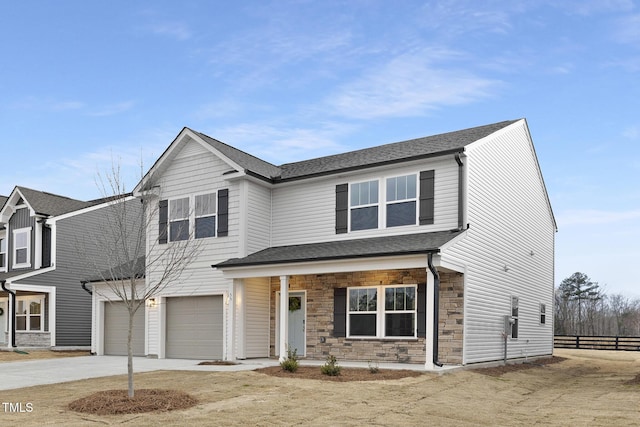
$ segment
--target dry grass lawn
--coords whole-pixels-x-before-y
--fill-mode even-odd
[[[64,357],[87,356],[91,353],[87,351],[61,351],[39,350],[29,350],[25,352],[6,351],[0,351],[0,363],[4,362],[19,361],[26,361],[31,360],[53,358]]]
[[[393,380],[338,382],[272,376],[257,372],[228,372],[162,371],[136,375],[136,388],[175,389],[186,392],[197,399],[199,403],[190,409],[142,414],[101,416],[78,413],[67,408],[70,402],[99,391],[126,388],[126,376],[109,377],[0,392],[0,402],[32,403],[32,412],[8,414],[0,405],[0,424],[27,426],[56,425],[74,426],[97,425],[183,425],[198,426],[221,425],[400,425],[511,426],[540,424],[561,426],[572,425],[609,426],[640,425],[640,385],[628,382],[640,374],[640,353],[575,350],[558,350],[555,354],[568,359],[559,363],[503,373],[499,376],[484,375],[481,371],[466,370],[440,376],[432,374]]]

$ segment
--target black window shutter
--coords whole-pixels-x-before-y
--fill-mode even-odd
[[[159,233],[158,244],[167,244],[168,215],[168,200],[161,200],[159,203]]]
[[[228,200],[229,198],[228,193],[228,189],[222,189],[218,191],[218,221],[217,236],[228,236]]]
[[[346,326],[347,304],[347,288],[334,288],[334,320],[333,337],[346,337]]]
[[[342,234],[348,232],[348,184],[341,184],[336,186],[336,221],[335,226],[336,234]]]
[[[420,172],[420,206],[419,219],[420,225],[428,225],[434,223],[434,170]]]
[[[418,284],[417,291],[417,337],[426,337],[426,284]]]
[[[42,263],[41,267],[51,267],[51,229],[47,226],[43,226],[42,231]]]

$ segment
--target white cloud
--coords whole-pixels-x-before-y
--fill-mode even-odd
[[[417,52],[402,55],[393,59],[387,64],[380,67],[375,67],[361,79],[345,85],[325,101],[333,113],[344,116],[363,119],[386,117],[401,117],[422,115],[428,110],[447,105],[465,104],[490,96],[492,91],[499,85],[498,81],[477,76],[463,69],[450,66],[436,66],[435,62],[441,62],[445,59],[455,57],[455,53],[439,50],[422,50]]]
[[[269,124],[259,124],[243,124],[231,127],[216,129],[214,134],[204,131],[208,135],[257,157],[277,165],[336,153],[346,150],[346,147],[342,146],[336,142],[338,137],[349,132],[353,128],[347,125],[331,124],[319,124],[318,128],[313,129],[298,127],[291,128],[279,127]]]
[[[13,104],[12,108],[27,110],[58,112],[83,109],[86,105],[84,102],[75,100],[67,100],[65,101],[48,98],[28,97]]]
[[[617,41],[624,43],[632,44],[640,46],[640,14],[636,14],[632,15],[626,16],[618,20],[616,24],[615,36]]]

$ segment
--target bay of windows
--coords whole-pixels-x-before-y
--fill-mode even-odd
[[[348,316],[347,337],[387,338],[394,337],[416,337],[416,285],[405,286],[398,286],[359,287],[348,289]]]

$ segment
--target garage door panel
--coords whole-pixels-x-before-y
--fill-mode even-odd
[[[105,302],[104,341],[104,354],[109,355],[127,355],[127,348],[128,322],[129,314],[125,302]],[[144,321],[144,308],[142,307],[134,314],[134,319],[132,339],[132,348],[134,356],[144,356],[144,340],[145,336]]]
[[[177,297],[167,298],[167,305],[166,322],[167,328],[166,357],[171,358],[216,359],[222,359],[223,347],[223,301],[222,296],[202,296],[200,297]]]

